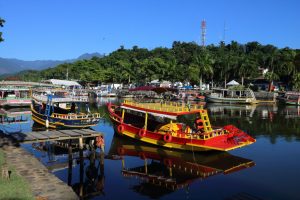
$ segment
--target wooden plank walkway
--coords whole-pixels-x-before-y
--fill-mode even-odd
[[[12,137],[19,142],[24,143],[32,143],[36,142],[55,141],[62,140],[75,139],[92,137],[103,136],[103,134],[90,129],[76,129],[74,130],[54,130],[38,131],[26,133],[17,133],[11,134]]]

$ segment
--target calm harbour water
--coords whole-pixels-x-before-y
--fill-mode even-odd
[[[262,105],[256,106],[209,104],[205,106],[209,111],[210,120],[213,125],[220,126],[227,124],[233,124],[255,137],[257,142],[249,146],[231,151],[227,153],[198,153],[178,151],[161,148],[115,136],[110,120],[101,121],[97,126],[93,127],[94,130],[103,132],[105,136],[105,151],[104,164],[97,158],[95,162],[90,162],[91,151],[83,151],[84,161],[80,166],[79,152],[74,152],[73,157],[69,162],[67,151],[60,153],[49,144],[48,152],[32,148],[40,144],[31,145],[27,144],[21,146],[32,153],[46,165],[55,175],[68,184],[79,194],[80,186],[86,199],[198,199],[300,199],[299,194],[300,163],[298,159],[300,155],[300,108],[295,106],[287,107],[281,107],[270,105]],[[28,115],[29,122],[21,123],[0,125],[2,131],[7,133],[20,131],[25,132],[31,131],[33,123]],[[94,107],[94,112],[97,108],[101,113],[105,112],[104,104],[108,101],[116,101],[112,99],[98,99]],[[96,157],[102,156],[97,149]]]

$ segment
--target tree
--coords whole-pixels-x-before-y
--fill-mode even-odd
[[[243,86],[244,84],[244,79],[245,77],[254,75],[257,71],[257,63],[254,58],[249,55],[242,55],[244,56],[240,56],[239,64],[239,68],[238,73],[242,78],[241,82]]]
[[[200,54],[194,56],[194,60],[190,66],[190,74],[192,77],[197,76],[198,76],[196,80],[198,79],[200,82],[200,89],[202,89],[203,76],[210,77],[213,73],[213,68],[214,60],[211,56],[207,50],[203,49],[200,53]],[[194,77],[193,79],[195,79]]]
[[[293,89],[299,91],[300,91],[300,73],[296,73],[295,75],[294,73],[293,80]]]
[[[265,74],[265,78],[269,81],[269,91],[273,90],[272,89],[273,83],[274,80],[278,80],[279,78],[279,77],[276,73],[272,72],[268,72]]]

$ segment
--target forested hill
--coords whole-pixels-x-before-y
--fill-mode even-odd
[[[78,60],[87,59],[91,59],[91,58],[96,56],[100,57],[104,56],[98,53],[93,53],[89,54],[87,53],[82,55],[75,59],[61,60],[44,60],[26,61],[17,59],[1,58],[0,56],[0,74],[9,74],[14,73],[25,70],[30,70],[28,69],[35,70],[42,70],[50,67],[54,67],[60,64],[68,62],[68,63],[77,61]]]
[[[272,45],[263,45],[257,42],[250,42],[243,45],[233,41],[229,44],[210,45],[203,48],[195,43],[179,42],[174,42],[171,48],[166,48],[160,47],[150,50],[135,46],[130,49],[126,49],[122,46],[118,49],[110,54],[101,58],[97,57],[87,60],[82,60],[71,63],[67,63],[61,64],[56,67],[40,71],[32,71],[23,73],[18,77],[24,80],[36,81],[42,79],[48,79],[53,78],[62,79],[66,79],[66,72],[68,69],[70,79],[86,81],[117,82],[127,83],[131,82],[142,83],[156,79],[173,81],[188,81],[198,85],[200,80],[222,84],[227,81],[233,79],[238,81],[242,81],[246,78],[250,79],[261,76],[259,68],[269,69],[269,72],[264,76],[268,80],[278,80],[300,88],[300,51],[288,48],[278,48]]]

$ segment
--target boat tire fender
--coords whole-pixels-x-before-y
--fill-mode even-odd
[[[144,137],[146,134],[146,130],[144,129],[140,129],[138,134],[140,137]]]
[[[119,125],[117,128],[119,133],[122,134],[124,130],[124,126],[123,125]]]
[[[166,133],[163,138],[165,142],[171,142],[172,140],[172,135],[170,133]]]

